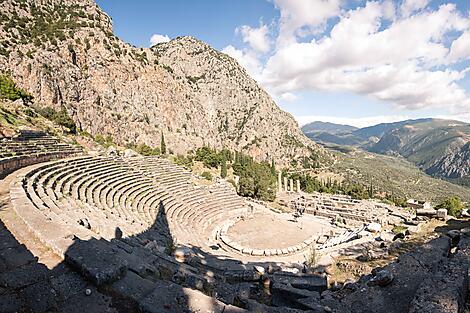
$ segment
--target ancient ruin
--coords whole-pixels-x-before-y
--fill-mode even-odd
[[[263,202],[247,200],[237,195],[231,185],[221,182],[207,186],[196,185],[192,173],[162,157],[88,155],[43,133],[25,132],[16,137],[3,140],[0,144],[2,151],[3,176],[12,171],[2,182],[6,199],[5,214],[14,214],[41,246],[51,250],[68,269],[58,279],[28,256],[28,264],[8,263],[6,254],[1,257],[0,286],[5,300],[0,306],[2,312],[27,310],[35,296],[27,295],[28,288],[50,288],[39,301],[45,312],[59,306],[70,309],[57,297],[57,293],[68,299],[61,287],[72,288],[77,295],[76,302],[86,301],[91,294],[98,299],[88,300],[98,307],[129,312],[245,312],[463,312],[468,286],[468,264],[470,231],[456,231],[403,255],[395,262],[341,288],[332,288],[320,260],[318,264],[308,264],[313,252],[321,254],[323,259],[353,252],[360,248],[381,245],[387,248],[395,239],[387,228],[408,223],[409,229],[420,227],[414,212],[373,201],[358,201],[346,196],[302,193],[292,180],[279,187],[279,203],[291,211],[284,213]],[[43,273],[41,277],[21,280],[31,272]],[[3,249],[11,249],[15,240],[10,238]],[[118,309],[109,303],[118,303]]]

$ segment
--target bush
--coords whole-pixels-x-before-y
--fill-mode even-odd
[[[21,99],[25,102],[29,102],[34,98],[28,93],[22,89],[17,87],[14,81],[9,77],[5,75],[0,75],[0,98],[7,99],[13,101],[20,99]]]
[[[145,156],[149,156],[160,155],[161,153],[160,149],[158,148],[153,148],[145,144],[141,144],[136,147],[135,151],[140,154]]]
[[[69,133],[76,134],[77,132],[76,125],[74,121],[68,114],[65,108],[63,106],[60,111],[56,111],[54,108],[50,107],[45,107],[43,108],[36,108],[36,111],[42,116],[63,127],[67,128]]]
[[[217,151],[210,148],[211,147],[203,146],[205,147],[198,148],[196,151],[196,160],[198,161],[202,161],[204,165],[205,166],[209,168],[217,168],[221,163],[222,159],[221,155],[217,153]]]
[[[204,171],[201,175],[203,178],[208,180],[212,180],[212,174],[209,172],[208,171]]]
[[[452,197],[446,199],[439,204],[436,208],[439,209],[446,209],[448,214],[455,217],[459,217],[462,213],[464,206],[460,198],[456,196],[452,196]]]
[[[109,134],[106,138],[99,134],[97,134],[94,138],[95,142],[96,142],[101,145],[107,148],[110,146],[114,145],[114,143],[112,138]]]
[[[241,154],[237,154],[235,158],[235,163],[233,164],[234,174],[240,176],[238,193],[243,196],[256,198],[267,201],[274,201],[276,194],[276,179],[275,175],[272,175],[270,164],[263,162],[259,163],[254,161],[251,157]]]
[[[188,169],[191,169],[193,165],[193,158],[190,156],[186,157],[182,155],[178,154],[175,158],[174,161],[176,164],[184,167]]]

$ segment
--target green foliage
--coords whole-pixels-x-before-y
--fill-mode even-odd
[[[191,169],[193,165],[193,160],[192,156],[188,156],[186,157],[182,155],[178,154],[175,158],[174,161],[176,164],[184,167],[188,169]]]
[[[96,142],[101,145],[107,148],[108,147],[114,145],[114,143],[112,137],[109,135],[105,137],[100,134],[97,134],[94,138],[95,142]]]
[[[238,191],[240,195],[268,201],[272,201],[275,199],[276,191],[276,179],[275,175],[272,175],[270,164],[266,162],[259,163],[255,161],[250,157],[241,153],[236,154],[235,162],[233,165],[234,173],[240,177],[239,184],[239,189]]]
[[[406,227],[402,226],[395,226],[392,230],[393,233],[396,234],[405,233],[407,229]]]
[[[221,178],[226,178],[227,176],[227,165],[225,160],[223,160],[221,164],[221,173],[220,171]]]
[[[22,89],[17,87],[14,81],[8,76],[4,75],[0,75],[0,98],[5,99],[7,99],[13,101],[20,99],[21,99],[25,102],[29,102],[34,98],[28,93]]]
[[[56,111],[54,108],[50,107],[42,107],[44,108],[37,107],[36,110],[40,115],[50,120],[55,123],[68,129],[68,132],[72,134],[76,134],[77,130],[76,125],[74,121],[68,114],[65,108],[66,107],[62,107],[60,111]]]
[[[319,192],[324,193],[339,194],[343,194],[348,195],[355,199],[365,199],[370,198],[371,190],[371,185],[367,188],[360,184],[352,182],[338,182],[329,178],[325,181],[321,181],[316,178],[306,174],[295,173],[288,176],[291,179],[300,181],[301,190],[308,193]]]
[[[307,267],[311,269],[315,269],[317,266],[321,258],[321,254],[317,251],[315,245],[312,245],[308,251],[308,254],[304,256],[305,258],[305,263]]]
[[[143,143],[137,146],[135,150],[138,153],[145,156],[151,156],[160,155],[161,153],[160,148],[156,147],[157,148],[153,148]]]
[[[212,174],[209,172],[208,171],[204,171],[201,175],[203,178],[208,180],[212,180]]]
[[[436,208],[439,209],[446,209],[448,214],[455,217],[459,217],[462,213],[464,206],[460,198],[456,196],[453,196],[446,199],[439,204]]]
[[[0,124],[5,125],[5,124],[16,125],[17,123],[17,115],[6,108],[0,107]]]
[[[161,154],[165,155],[167,152],[166,145],[163,133],[162,131],[161,135],[161,139],[160,148]]]
[[[275,164],[273,159],[271,163],[271,169],[270,167],[271,171],[271,174],[274,176],[276,176],[276,169]]]
[[[211,147],[203,146],[205,147],[198,148],[196,151],[196,161],[200,161],[203,162],[204,166],[208,167],[209,168],[218,168],[222,161],[223,156],[214,149],[209,148]]]

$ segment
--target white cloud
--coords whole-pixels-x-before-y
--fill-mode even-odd
[[[402,4],[400,8],[402,15],[402,16],[407,17],[414,13],[415,12],[424,8],[429,4],[430,0],[405,0]]]
[[[247,25],[244,25],[236,29],[236,33],[240,33],[242,37],[243,42],[249,44],[251,48],[257,52],[262,53],[267,53],[270,49],[270,44],[268,35],[269,33],[269,27],[263,24],[258,28],[253,28]]]
[[[449,54],[449,61],[451,62],[455,62],[464,59],[469,59],[470,57],[470,31],[466,31],[459,37],[454,41],[452,42]]]
[[[333,16],[337,16],[340,12],[340,5],[343,0],[274,0],[275,5],[280,11],[280,18],[279,25],[280,25],[278,41],[278,45],[283,46],[288,44],[294,42],[297,36],[301,37],[320,31],[327,20]]]
[[[294,94],[289,92],[287,92],[280,95],[281,99],[286,100],[284,101],[290,102],[294,101],[298,99],[297,95]]]
[[[169,42],[170,40],[170,38],[166,35],[157,34],[153,34],[150,39],[150,45],[153,46],[159,43],[165,42]]]
[[[369,96],[409,109],[418,109],[426,107],[438,107],[444,105],[451,107],[470,107],[470,102],[463,88],[456,83],[464,77],[464,73],[441,66],[448,63],[449,48],[445,45],[446,34],[455,31],[460,32],[469,27],[469,20],[461,16],[454,4],[444,5],[433,11],[427,10],[405,18],[398,18],[385,28],[382,20],[391,16],[389,3],[367,2],[366,7],[359,7],[341,14],[339,21],[332,28],[331,32],[309,42],[295,41],[279,47],[265,65],[261,81],[269,90],[279,95],[300,90],[346,91]],[[461,43],[455,42],[454,57],[469,56],[468,41],[464,36]]]
[[[237,60],[240,65],[245,68],[250,75],[255,79],[259,79],[260,74],[262,69],[262,65],[255,55],[253,53],[247,52],[237,49],[231,45],[230,45],[221,50],[222,52],[228,55]]]
[[[390,103],[401,109],[414,110],[445,107],[450,114],[470,112],[470,98],[465,90],[459,83],[470,70],[454,67],[455,63],[470,59],[470,16],[459,11],[455,4],[431,5],[429,0],[410,0],[396,1],[392,0],[372,1],[322,0],[272,0],[280,14],[276,26],[253,28],[246,26],[238,28],[246,47],[240,48],[229,46],[223,50],[234,57],[276,98],[294,102],[296,92],[306,90],[355,93]],[[343,4],[357,3],[355,8],[346,9]],[[275,42],[274,47],[269,48],[269,38]]]

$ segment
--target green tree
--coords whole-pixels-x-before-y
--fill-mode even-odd
[[[439,209],[446,209],[449,215],[456,217],[459,217],[462,213],[464,206],[460,198],[456,196],[453,196],[446,199],[439,204],[436,208]]]
[[[271,163],[271,169],[270,167],[271,171],[271,174],[274,176],[276,176],[276,169],[274,161],[274,158]]]
[[[226,159],[222,160],[221,167],[221,174],[220,174],[222,178],[226,178],[227,176],[227,165],[225,160]]]
[[[161,133],[161,137],[160,150],[161,154],[165,155],[167,151],[166,150],[166,145],[164,137],[163,132]]]
[[[7,99],[13,101],[20,99],[21,99],[25,102],[29,102],[34,98],[28,93],[22,89],[17,87],[14,81],[9,77],[5,75],[0,75],[0,98]]]
[[[274,174],[272,176],[270,164],[266,162],[257,163],[250,157],[240,153],[238,156],[238,163],[234,163],[233,167],[234,169],[234,173],[240,177],[239,184],[239,194],[243,196],[256,198],[262,200],[271,201],[275,199],[276,191],[276,179]]]

